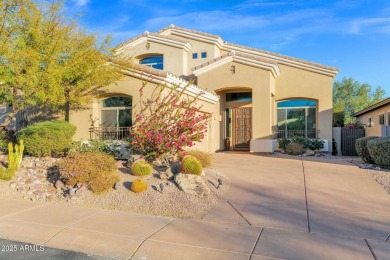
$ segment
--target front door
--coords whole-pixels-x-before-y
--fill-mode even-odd
[[[252,136],[252,108],[233,108],[232,111],[232,131],[233,129],[232,137],[233,135],[232,142],[233,150],[250,150],[250,143]]]

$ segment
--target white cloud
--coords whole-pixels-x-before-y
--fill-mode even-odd
[[[381,28],[385,28],[389,26],[390,26],[390,17],[386,17],[382,18],[361,18],[355,19],[349,22],[349,24],[346,29],[346,33],[353,34],[358,34],[362,33],[363,30],[367,29],[371,29],[375,31],[380,31]]]

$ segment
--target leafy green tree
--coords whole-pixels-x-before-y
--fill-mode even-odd
[[[333,85],[333,126],[344,126],[344,124],[350,123],[354,121],[354,119],[351,115],[356,112],[363,109],[368,106],[380,101],[384,98],[385,91],[382,87],[378,87],[374,89],[367,83],[360,83],[359,81],[352,78],[344,78],[340,81],[335,81]]]
[[[28,0],[1,0],[0,5],[0,104],[6,103],[12,105],[13,114],[32,106],[37,107],[65,108],[65,118],[68,119],[69,108],[79,108],[93,97],[100,93],[107,86],[120,78],[121,74],[117,67],[108,65],[113,58],[113,54],[110,47],[110,38],[106,39],[103,43],[99,43],[96,35],[89,34],[72,19],[64,14],[64,1],[53,1],[49,2]]]

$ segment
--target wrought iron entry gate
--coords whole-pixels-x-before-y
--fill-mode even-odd
[[[343,156],[357,156],[356,150],[355,147],[355,143],[356,139],[360,138],[365,136],[365,129],[359,129],[341,128],[341,151]]]
[[[232,125],[233,135],[232,142],[233,150],[249,150],[250,146],[250,141],[252,137],[252,108],[233,108],[232,111]]]

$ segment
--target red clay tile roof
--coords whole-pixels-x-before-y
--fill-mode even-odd
[[[232,53],[234,52],[230,52],[223,55],[214,59],[197,66],[192,68],[192,71],[194,71],[207,66],[214,63],[218,61],[226,58],[232,56],[237,56],[250,59],[268,63],[276,65],[278,63],[273,60],[265,58],[255,56],[242,53],[238,52]]]
[[[114,49],[118,49],[125,46],[126,45],[131,43],[143,37],[148,37],[146,36],[150,35],[161,38],[166,39],[167,39],[182,43],[188,43],[188,41],[183,40],[175,38],[175,37],[168,36],[164,36],[157,33],[150,33],[146,32],[142,34],[117,45]]]
[[[147,66],[136,63],[131,63],[130,68],[135,70],[143,72],[156,76],[162,77],[166,77],[169,73],[165,71],[157,69]]]
[[[170,25],[162,29],[157,32],[159,34],[170,29],[177,29],[179,30],[193,33],[205,36],[217,39],[222,37],[218,35],[202,32],[194,30],[181,27]]]
[[[294,61],[322,68],[329,70],[336,71],[337,73],[338,69],[334,67],[328,66],[313,62],[301,59],[296,58],[289,56],[280,54],[273,52],[267,51],[260,49],[246,46],[232,43],[228,42],[225,42],[225,46],[237,47],[240,48],[257,52],[264,54]]]
[[[337,68],[320,64],[318,63],[312,62],[305,60],[296,58],[289,56],[276,53],[256,48],[246,46],[232,43],[228,42],[224,42],[224,46],[228,48],[231,47],[236,47],[261,53],[262,54],[264,54],[281,58],[293,61],[299,62],[305,64],[310,65],[329,70],[337,72],[338,70]],[[181,27],[171,25],[167,27],[166,27],[159,31],[157,32],[161,33],[170,29],[174,29],[187,32],[191,32],[192,33],[210,37],[216,39],[221,38],[219,35],[211,34],[198,31]]]

